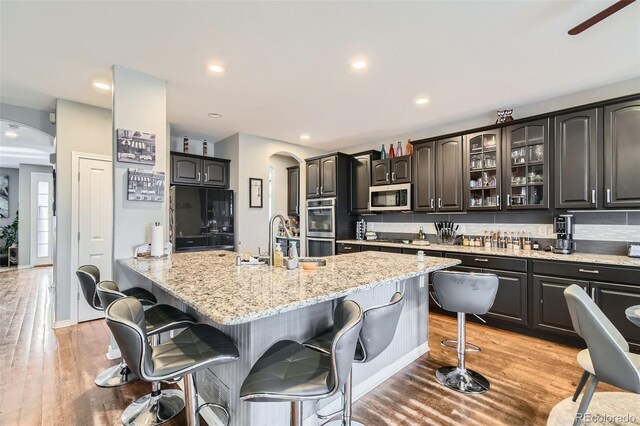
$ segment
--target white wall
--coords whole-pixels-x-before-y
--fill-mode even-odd
[[[523,105],[505,105],[499,109],[514,108],[513,117],[517,119],[599,101],[634,94],[640,92],[640,77],[592,89],[578,92],[550,99],[542,99],[536,102]],[[495,111],[488,111],[487,113],[473,117],[467,117],[460,120],[440,124],[419,129],[390,137],[382,137],[360,144],[345,146],[338,150],[349,154],[374,149],[379,150],[383,142],[388,152],[390,142],[396,145],[397,141],[402,141],[402,146],[406,147],[406,142],[409,138],[413,141],[490,125],[494,123],[497,116]],[[464,102],[464,95],[460,95],[460,102]],[[437,107],[433,105],[428,107]]]
[[[272,185],[274,189],[272,196],[273,205],[272,214],[276,214],[279,213],[285,215],[287,214],[288,188],[288,178],[287,167],[300,166],[300,163],[292,157],[283,155],[274,155],[270,157],[270,164],[273,168],[273,180]],[[269,199],[267,196],[264,201],[265,207],[268,208],[268,203]],[[266,180],[264,183],[265,187],[269,184]],[[268,195],[268,191],[265,195]]]
[[[256,253],[259,246],[264,253],[268,248],[268,232],[269,212],[266,200],[263,208],[249,208],[249,177],[263,178],[265,200],[268,198],[268,178],[270,157],[275,154],[289,155],[304,164],[304,159],[325,153],[317,149],[247,134],[239,133],[238,168],[237,184],[240,188],[236,197],[236,234],[237,242],[236,247],[238,251]],[[305,193],[301,190],[301,236],[304,240]],[[306,175],[302,171],[300,179],[301,189],[306,187]],[[216,145],[216,155],[222,157]]]
[[[26,267],[30,266],[31,231],[32,227],[31,220],[31,173],[34,172],[52,174],[53,167],[46,166],[21,164],[19,168],[19,216],[18,239],[19,243],[18,254],[18,261],[19,267]]]
[[[72,152],[89,153],[111,157],[112,153],[111,142],[111,127],[112,115],[110,110],[66,100],[58,99],[56,110],[57,118],[56,151],[57,190],[56,245],[56,258],[54,268],[54,275],[56,299],[55,308],[55,318],[57,322],[69,320],[71,316],[70,308],[71,304],[70,284],[75,278],[70,269],[71,262],[72,227],[71,223],[72,219],[71,203],[72,195],[71,185],[72,175]]]
[[[113,69],[113,101],[112,146],[114,159],[116,149],[115,130],[120,128],[156,134],[156,164],[152,166],[127,163],[113,162],[114,220],[113,241],[114,279],[124,289],[130,285],[126,276],[116,263],[118,259],[133,257],[135,246],[150,242],[153,222],[159,222],[166,228],[168,224],[168,181],[169,144],[168,140],[169,128],[166,117],[166,82],[161,79],[115,65]],[[127,172],[129,168],[151,170],[165,173],[165,197],[163,202],[127,201]]]
[[[0,175],[7,175],[9,182],[9,203],[8,210],[9,216],[6,218],[0,218],[0,226],[5,226],[11,224],[14,220],[18,209],[19,191],[19,169],[15,168],[0,168]]]

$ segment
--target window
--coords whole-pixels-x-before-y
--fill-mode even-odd
[[[49,220],[49,200],[50,186],[48,182],[39,181],[37,187],[37,219],[36,230],[37,234],[36,239],[37,257],[41,258],[45,258],[49,257],[49,231],[50,227]]]

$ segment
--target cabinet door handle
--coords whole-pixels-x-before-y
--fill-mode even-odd
[[[320,186],[320,193],[322,196],[323,192],[323,186]]]
[[[499,207],[500,209],[501,205],[501,199],[500,195],[497,195],[497,207]]]
[[[392,175],[391,180],[394,181],[395,181],[395,176],[396,176],[395,172],[392,172]]]
[[[316,193],[315,191],[316,195],[319,195],[320,191],[319,193],[319,187],[316,187]]]
[[[610,188],[607,188],[606,191],[606,198],[608,203],[612,202],[611,201],[611,192]]]
[[[389,174],[390,173],[386,172],[385,179],[387,181],[389,181]]]
[[[205,173],[204,176],[204,181],[207,182],[208,180],[208,173]]]
[[[354,248],[351,246],[343,246],[343,249],[346,250],[351,250]]]
[[[595,288],[591,288],[591,297],[594,302],[595,300],[595,290],[596,290]]]
[[[432,208],[433,210],[434,206],[434,200],[435,199],[431,198],[430,203],[430,208]]]
[[[507,206],[511,206],[511,195],[509,194],[507,194],[507,200],[506,204]]]
[[[584,273],[595,274],[599,274],[599,270],[592,270],[582,269],[583,268],[579,269],[579,272]]]
[[[475,258],[474,260],[477,262],[488,262],[489,260],[485,258]]]
[[[593,189],[591,191],[591,203],[594,204],[596,203],[596,191],[597,190]]]
[[[441,198],[438,198],[438,208],[441,208],[442,206],[442,202]]]
[[[197,180],[200,181],[201,175],[201,173],[199,172],[197,172]]]

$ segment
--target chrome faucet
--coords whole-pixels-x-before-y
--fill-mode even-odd
[[[285,231],[287,238],[292,238],[292,235],[286,226],[286,222],[288,218],[281,214],[276,214],[270,219],[269,226],[269,264],[272,265],[274,264],[274,255],[275,251],[274,248],[273,225],[276,219],[280,219],[280,221]]]

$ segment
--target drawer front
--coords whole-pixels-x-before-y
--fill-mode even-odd
[[[362,245],[360,247],[360,251],[380,251],[380,246]]]
[[[209,238],[205,236],[206,237],[194,237],[192,238],[178,237],[175,239],[176,245],[176,250],[182,250],[201,247],[205,247],[209,246]]]
[[[337,253],[340,254],[346,254],[355,252],[359,252],[361,251],[360,247],[362,246],[355,244],[350,244],[341,243],[337,244]]]
[[[453,253],[446,253],[444,257],[458,259],[462,261],[461,265],[464,266],[503,270],[515,272],[527,272],[527,263],[526,259],[519,259],[495,256],[473,255]]]
[[[439,251],[426,250],[422,250],[423,251],[425,256],[428,257],[443,257],[443,253]],[[422,249],[410,248],[403,248],[402,251],[403,254],[410,254],[417,255],[418,251]]]
[[[384,252],[393,253],[402,253],[403,251],[403,249],[398,247],[391,247],[381,246],[380,249],[380,251]]]
[[[629,269],[616,267],[593,264],[584,264],[568,262],[533,261],[533,274],[553,275],[586,280],[609,281],[617,283],[635,285],[640,286],[640,270]]]

